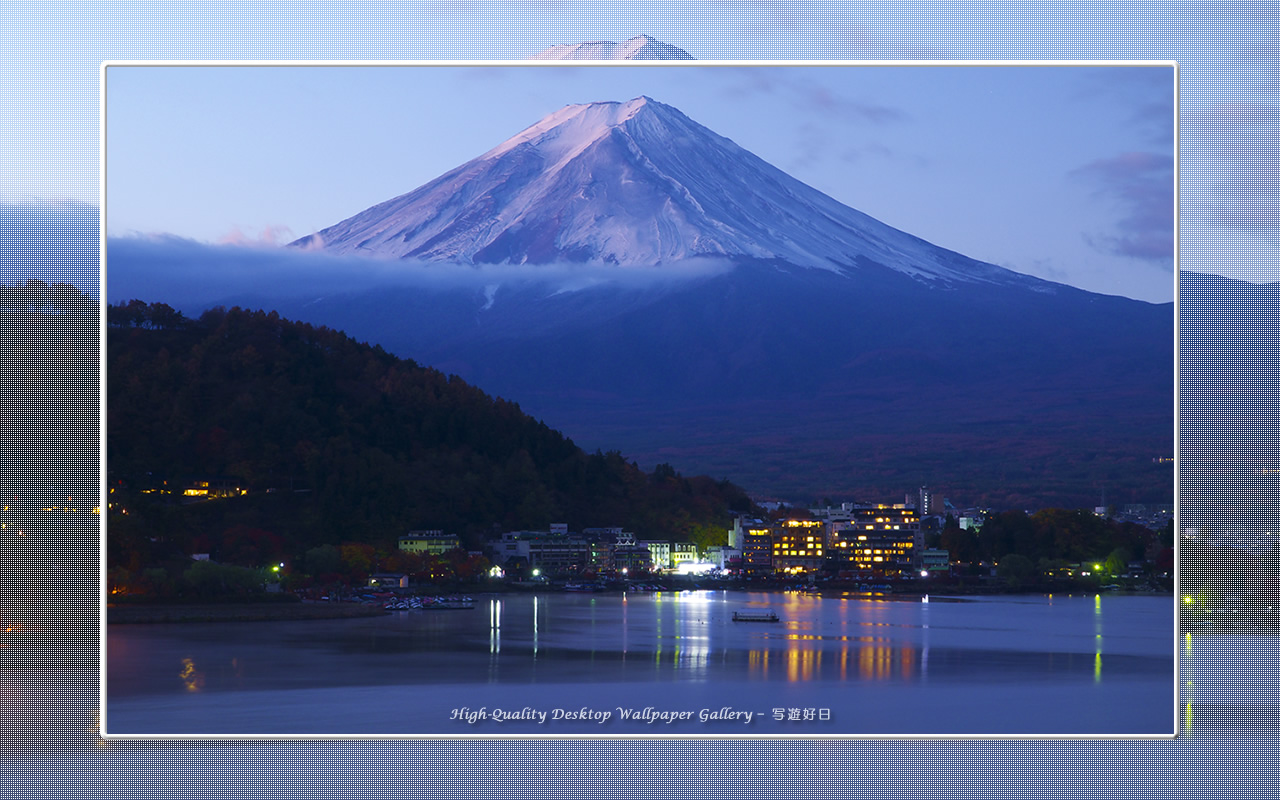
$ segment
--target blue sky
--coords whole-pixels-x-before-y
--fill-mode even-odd
[[[565,0],[532,3],[495,0],[431,0],[372,2],[354,6],[305,0],[164,7],[137,3],[16,0],[8,5],[0,40],[5,66],[0,83],[0,218],[61,218],[63,202],[96,206],[99,198],[99,64],[105,59],[522,59],[551,45],[595,39],[622,40],[643,32],[683,48],[699,59],[1176,59],[1181,67],[1181,268],[1266,283],[1280,278],[1280,201],[1275,191],[1275,165],[1280,159],[1280,29],[1271,3],[1076,3],[913,2],[856,4],[823,0],[798,6],[778,0],[722,0],[711,5],[659,0],[624,7]],[[1149,259],[1132,256],[1089,265],[1057,245],[1048,251],[1006,254],[927,226],[858,195],[868,213],[978,257],[1066,279],[1063,263],[1085,271],[1071,278],[1085,287],[1168,300],[1173,285]],[[1154,174],[1156,164],[1118,160],[1119,151],[1077,174],[1080,188],[1091,180],[1112,220],[1139,231],[1147,218],[1134,205],[1144,196],[1141,184],[1124,184],[1124,175]],[[1075,248],[1087,234],[1096,253],[1107,248],[1132,252],[1143,240],[1094,227],[1075,232]],[[86,244],[73,274],[85,286],[95,283],[94,246]],[[53,204],[50,213],[28,214],[31,203]],[[236,226],[276,224],[246,218]],[[6,275],[19,264],[0,264]]]
[[[213,243],[272,244],[303,236],[408,190],[481,153],[565,104],[648,95],[671,105],[833,197],[905,231],[982,260],[1089,290],[1160,302],[1173,298],[1174,75],[1171,67],[1099,66],[622,66],[216,67],[110,66],[106,82],[107,230],[111,236],[162,233]]]

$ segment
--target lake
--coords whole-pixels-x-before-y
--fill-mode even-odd
[[[676,734],[681,735],[1021,735],[1174,734],[1177,715],[1175,604],[1171,596],[1039,595],[950,598],[831,596],[730,591],[638,593],[559,593],[479,595],[474,609],[397,611],[386,617],[345,620],[107,626],[105,731],[109,734],[326,735]],[[734,622],[740,611],[773,611],[779,622]]]

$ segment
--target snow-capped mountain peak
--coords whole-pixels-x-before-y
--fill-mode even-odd
[[[704,257],[779,260],[798,266],[843,272],[872,262],[929,282],[1023,282],[1043,287],[1052,285],[940,248],[872,219],[794,178],[666,104],[643,96],[624,102],[597,102],[563,107],[476,158],[411,191],[292,244],[339,254],[362,253],[427,261],[524,264],[581,262],[639,268]]]
[[[608,41],[595,41],[553,46],[530,57],[533,60],[693,60],[693,56],[680,48],[664,43],[646,35],[640,35],[619,43]]]
[[[604,102],[569,105],[551,114],[482,155],[480,159],[496,158],[522,145],[537,141],[547,161],[559,161],[570,157],[615,127],[631,119],[654,102],[644,95],[626,102]]]

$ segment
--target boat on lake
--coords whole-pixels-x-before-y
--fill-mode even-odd
[[[779,622],[780,618],[771,610],[756,611],[752,610],[742,611],[734,612],[733,617],[733,621],[740,622]]]

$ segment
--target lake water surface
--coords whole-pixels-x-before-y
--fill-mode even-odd
[[[107,626],[107,734],[441,734],[446,735],[547,734],[819,735],[824,734],[1011,734],[1016,735],[1173,734],[1178,715],[1173,598],[1166,596],[1003,596],[972,598],[836,597],[721,591],[675,593],[480,595],[474,609],[400,611],[386,617],[316,621]],[[776,612],[778,623],[733,621],[734,611]]]

